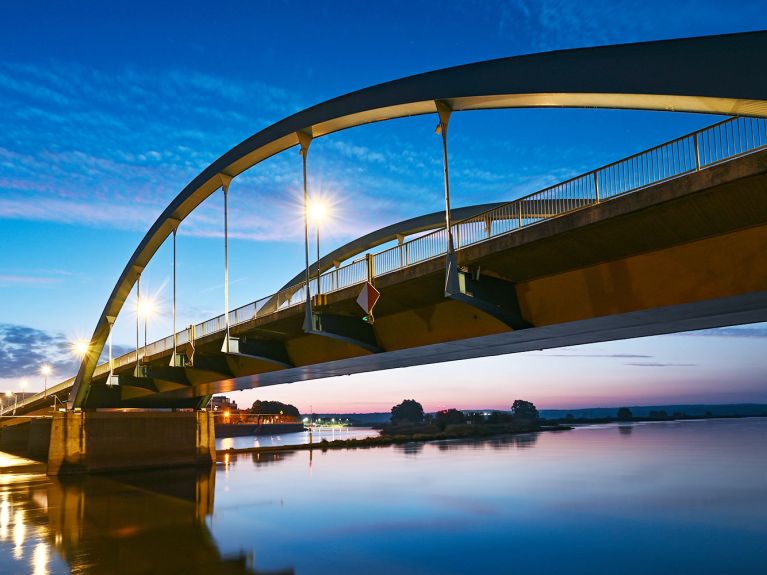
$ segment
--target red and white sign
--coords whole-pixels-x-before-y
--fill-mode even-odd
[[[370,314],[373,308],[379,299],[380,297],[380,293],[370,282],[366,282],[356,301],[360,307],[364,310],[366,314]]]

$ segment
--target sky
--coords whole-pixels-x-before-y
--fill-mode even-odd
[[[0,390],[42,389],[39,366],[48,361],[54,368],[51,383],[75,374],[77,365],[68,352],[69,340],[89,337],[124,264],[161,211],[197,173],[237,143],[286,116],[337,95],[402,76],[480,60],[557,49],[766,29],[767,15],[761,1],[732,3],[681,0],[677,2],[574,1],[308,2],[266,0],[259,2],[15,2],[4,6],[0,27]],[[519,397],[548,408],[667,403],[767,402],[767,325],[752,325],[403,369],[231,393],[241,406],[267,398],[295,403],[302,411],[385,411],[405,398],[417,398],[427,408],[506,408]],[[722,119],[714,116],[614,110],[500,110],[455,114],[450,129],[451,187],[454,206],[513,199]],[[376,228],[442,208],[441,150],[433,117],[416,117],[360,127],[315,140],[310,155],[310,192],[334,198],[334,217],[321,236],[323,253]],[[254,167],[233,182],[230,192],[230,301],[232,309],[275,292],[302,268],[301,165],[297,150],[289,150]],[[178,326],[201,321],[223,313],[223,198],[219,191],[183,222],[178,235]],[[142,289],[157,295],[163,312],[148,327],[150,342],[170,334],[171,245],[163,246],[142,275]],[[114,335],[116,351],[132,349],[134,317],[127,308],[117,320]]]

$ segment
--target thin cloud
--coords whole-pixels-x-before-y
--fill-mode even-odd
[[[569,354],[550,354],[545,353],[536,355],[540,356],[566,358],[610,358],[631,359],[652,358],[655,356],[640,354],[623,354],[619,353],[613,354],[581,354],[577,353]]]
[[[38,64],[0,62],[0,219],[55,222],[83,226],[144,231],[188,182],[227,149],[274,121],[301,108],[301,101],[281,88],[257,82],[233,80],[187,70],[140,71],[129,68],[110,74],[64,61]],[[411,197],[429,197],[425,189],[410,190],[407,184],[364,172],[359,163],[390,164],[385,146],[381,151],[336,139],[323,150],[322,161],[313,167],[310,188],[330,187],[340,195],[351,188],[364,216],[339,220],[327,236],[349,239],[398,219],[411,201],[384,201],[381,190],[398,190]],[[292,218],[294,207],[287,205],[292,190],[300,189],[300,161],[283,153],[238,177],[231,196],[231,237],[256,241],[296,241],[301,239],[301,226],[285,225]],[[182,228],[184,234],[205,237],[221,237],[220,221],[195,214]],[[415,154],[411,159],[399,157],[396,166],[402,168],[419,162]]]
[[[0,363],[3,367],[3,378],[10,378],[35,377],[39,372],[40,367],[44,364],[52,365],[54,375],[69,374],[74,372],[79,362],[70,355],[70,342],[63,334],[44,331],[26,326],[11,324],[0,324]]]
[[[686,332],[679,335],[692,336],[715,337],[759,338],[763,338],[767,337],[767,324],[762,325],[722,328],[714,328],[690,332]]]
[[[624,365],[635,367],[695,367],[699,364],[689,363],[674,363],[652,362],[633,362],[631,363],[627,363]]]
[[[498,31],[499,36],[506,37],[512,35],[523,44],[530,47],[532,51],[542,51],[591,45],[606,44],[618,41],[627,41],[636,40],[648,35],[653,30],[644,23],[653,21],[652,14],[647,13],[645,19],[637,14],[637,9],[641,12],[649,9],[632,4],[631,10],[616,7],[615,2],[603,3],[599,2],[591,4],[564,0],[541,0],[534,2],[523,0],[511,0],[499,4],[491,3],[487,8],[497,13]],[[634,16],[630,19],[622,18],[616,23],[617,18],[629,12]]]
[[[0,287],[17,286],[25,286],[29,287],[40,286],[48,286],[52,284],[60,283],[63,280],[60,278],[39,276],[23,275],[0,275]]]

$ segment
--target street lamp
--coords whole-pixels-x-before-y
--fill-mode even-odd
[[[9,399],[12,397],[12,392],[8,391],[4,394],[0,396],[0,416],[2,416],[5,405],[3,401],[3,397],[5,397]]]
[[[52,374],[52,367],[48,364],[43,364],[40,369],[40,374],[44,376],[44,397],[47,397],[47,384],[48,376]]]
[[[317,262],[317,296],[320,292],[320,224],[327,220],[330,216],[330,210],[326,201],[318,197],[311,200],[308,206],[309,218],[314,222],[316,230]]]

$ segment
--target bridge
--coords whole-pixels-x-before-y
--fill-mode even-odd
[[[114,419],[96,409],[204,407],[212,393],[383,369],[767,320],[767,79],[755,73],[767,48],[767,33],[761,32],[533,54],[445,69],[375,86],[314,106],[265,129],[223,155],[182,190],[149,230],[118,280],[89,343],[77,376],[13,406],[17,414],[50,413],[53,399],[67,406],[54,416],[52,437],[61,437],[59,464],[84,446],[70,445],[72,437],[104,435]],[[279,291],[232,311],[228,304],[228,266],[225,270],[224,313],[124,355],[98,364],[115,320],[133,287],[139,290],[142,271],[164,241],[175,239],[178,226],[205,198],[222,189],[225,203],[236,176],[268,157],[297,145],[301,153],[306,208],[309,152],[312,139],[365,123],[427,113],[435,114],[443,146],[445,210],[382,228],[311,263],[305,214],[305,269]],[[452,113],[466,110],[515,107],[578,107],[582,106],[715,113],[731,118],[527,196],[500,204],[451,208],[447,133]],[[212,424],[200,411],[194,414],[174,413],[174,429],[197,430],[191,453],[204,460],[211,456]],[[374,316],[361,310],[355,299],[370,284],[382,294]],[[133,432],[158,433],[147,421],[166,421],[157,415],[122,414],[122,420],[136,419]],[[95,424],[91,433],[81,431],[89,417]],[[653,69],[647,77],[636,71]]]

